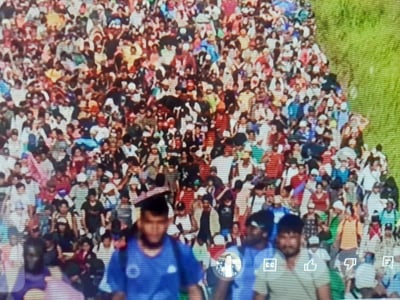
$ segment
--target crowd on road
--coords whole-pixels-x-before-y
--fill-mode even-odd
[[[236,0],[87,0],[13,0],[0,0],[0,230],[0,299],[30,299],[29,289],[45,290],[50,268],[59,267],[66,280],[87,299],[110,299],[112,292],[137,293],[120,284],[124,280],[109,270],[110,262],[126,249],[152,248],[154,233],[145,229],[150,217],[163,216],[163,204],[149,205],[150,199],[164,197],[167,208],[168,226],[164,229],[171,238],[171,253],[175,253],[175,240],[190,247],[186,262],[193,267],[192,255],[201,267],[200,285],[204,297],[227,297],[231,293],[232,299],[252,299],[251,281],[259,298],[269,294],[272,299],[290,299],[276,290],[291,291],[288,286],[274,287],[272,294],[267,287],[275,279],[253,272],[262,265],[255,257],[291,256],[290,246],[285,246],[285,235],[302,236],[302,241],[295,248],[303,254],[325,262],[330,278],[328,285],[332,299],[384,296],[400,297],[400,256],[398,190],[381,145],[369,147],[363,142],[363,132],[369,121],[350,110],[347,95],[332,72],[328,59],[317,43],[315,18],[309,3],[301,0],[240,1]],[[146,267],[156,266],[142,256],[131,255],[143,261],[126,270],[131,289],[141,281],[144,290],[131,299],[169,298],[158,289],[180,288],[173,285],[161,287],[149,283]],[[233,289],[216,274],[218,258],[228,248],[243,257],[243,270],[233,281]],[[303,284],[293,271],[284,273],[296,298],[301,289],[310,300],[327,294],[328,289],[314,291],[313,287],[326,285],[321,278]],[[16,292],[8,275],[19,268],[26,269],[22,292]],[[45,267],[35,272],[32,250]],[[348,271],[344,261],[356,258],[356,265]],[[139,231],[140,242],[131,244]],[[193,282],[197,277],[195,272],[189,276]],[[176,273],[169,265],[167,274]]]

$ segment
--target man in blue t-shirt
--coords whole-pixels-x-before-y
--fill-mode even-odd
[[[140,218],[137,223],[138,234],[128,239],[126,250],[114,251],[109,266],[107,276],[113,294],[113,300],[123,299],[132,300],[143,300],[147,299],[168,300],[179,299],[180,289],[184,288],[187,292],[189,299],[202,299],[202,293],[198,284],[203,279],[202,268],[195,258],[190,247],[172,239],[166,234],[169,223],[168,214],[168,207],[164,197],[156,195],[142,202]]]
[[[216,288],[214,292],[213,299],[218,300],[222,299],[237,300],[249,300],[253,298],[253,292],[251,288],[254,284],[255,280],[255,272],[262,265],[265,258],[272,258],[274,255],[274,250],[272,246],[269,242],[269,237],[272,231],[274,224],[274,216],[271,211],[263,210],[250,215],[246,221],[246,226],[247,232],[245,241],[243,246],[239,247],[235,246],[228,248],[227,252],[239,255],[242,261],[242,271],[231,280],[225,279],[220,279],[217,284]]]

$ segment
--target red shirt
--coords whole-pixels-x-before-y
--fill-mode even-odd
[[[329,207],[328,206],[326,203],[329,198],[328,199],[328,194],[325,192],[321,193],[323,194],[318,195],[315,193],[314,192],[311,196],[311,200],[315,205],[315,209],[321,211],[327,211]]]
[[[265,173],[267,178],[278,178],[282,176],[283,170],[283,162],[284,160],[283,155],[276,152],[272,152],[269,157],[269,160],[266,164],[266,171]]]
[[[296,189],[298,187],[302,184],[305,184],[307,180],[307,176],[303,174],[304,175],[297,174],[291,178],[291,184],[292,189]],[[302,200],[304,191],[303,191],[294,196],[294,199],[297,205],[300,205]]]
[[[192,204],[194,200],[194,190],[190,190],[186,189],[184,191],[183,189],[180,195],[178,200],[184,203],[186,212],[189,213],[191,212]]]

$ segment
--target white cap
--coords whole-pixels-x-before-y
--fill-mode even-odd
[[[128,90],[132,91],[136,90],[136,86],[135,83],[132,82],[128,84]]]
[[[299,127],[307,127],[307,122],[304,120],[303,120],[299,123]]]
[[[81,183],[86,182],[87,178],[87,176],[85,174],[81,173],[77,175],[77,182]]]
[[[131,177],[130,182],[129,180],[129,185],[139,185],[139,180],[135,177]]]
[[[374,267],[372,264],[364,263],[363,263],[356,269],[355,274],[355,284],[358,289],[365,288],[375,288],[377,284],[376,277],[376,272]]]
[[[146,131],[144,131],[142,135],[144,137],[151,137],[151,136],[150,132]]]
[[[319,245],[320,241],[318,237],[316,236],[311,236],[308,241],[310,245]]]
[[[348,103],[344,102],[342,104],[341,102],[340,109],[343,110],[347,110],[347,104]]]
[[[182,47],[182,50],[185,51],[189,51],[190,47],[188,43],[184,43]]]
[[[106,176],[111,179],[112,177],[113,179],[113,173],[111,171],[107,171],[103,174]]]
[[[211,57],[208,53],[205,58],[207,60],[211,60]]]
[[[324,114],[323,114],[319,116],[318,119],[319,120],[323,121],[327,121],[328,119],[328,117]]]
[[[223,137],[229,138],[230,136],[231,138],[231,133],[229,131],[225,130],[223,133]]]
[[[203,151],[201,150],[197,150],[195,153],[196,156],[198,157],[202,157],[203,155]]]
[[[311,175],[315,175],[318,176],[319,174],[318,170],[316,169],[312,169],[310,173]]]
[[[345,209],[345,207],[343,203],[341,202],[343,201],[338,200],[333,203],[333,207],[334,209],[338,209],[344,211]]]
[[[194,124],[189,124],[186,126],[186,130],[193,131],[194,129]]]
[[[202,197],[203,196],[207,194],[207,192],[205,188],[204,187],[200,187],[195,194],[198,196]]]
[[[334,105],[334,100],[331,98],[329,98],[327,102],[327,106],[329,107],[333,107]]]
[[[214,239],[214,244],[217,245],[221,246],[226,244],[225,239],[222,235],[219,234],[215,236]]]

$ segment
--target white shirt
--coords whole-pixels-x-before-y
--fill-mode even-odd
[[[90,132],[93,136],[94,135],[96,141],[99,142],[104,139],[106,139],[108,138],[110,134],[110,130],[106,127],[101,127],[97,125],[96,125],[92,127],[91,126]]]
[[[229,177],[232,164],[234,158],[231,156],[226,157],[224,156],[218,156],[212,161],[211,166],[213,166],[217,168],[217,174],[224,184],[230,183],[229,182]]]
[[[6,173],[5,174],[7,178],[10,174],[10,171],[14,169],[14,168],[16,161],[15,159],[11,157],[7,157],[0,155],[0,172]]]
[[[250,196],[248,200],[248,208],[250,208],[251,212],[251,214],[262,210],[262,208],[265,202],[265,197],[264,195],[260,197],[256,195],[252,196]],[[254,199],[254,203],[253,201]]]
[[[17,228],[18,232],[22,233],[25,229],[25,226],[27,222],[29,219],[29,217],[25,209],[22,213],[23,214],[20,214],[15,211],[10,214],[10,222],[11,226],[15,226]]]

